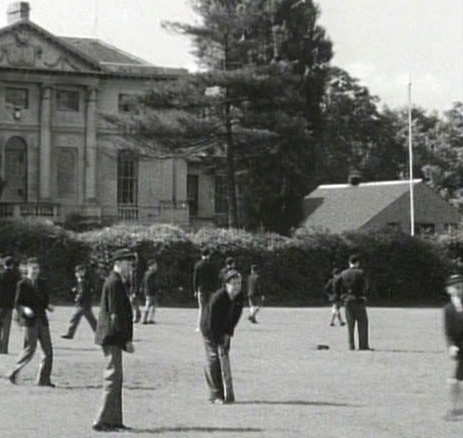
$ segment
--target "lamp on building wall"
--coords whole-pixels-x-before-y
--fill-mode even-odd
[[[15,120],[20,120],[21,118],[21,108],[16,107],[14,108],[13,109],[13,116]]]

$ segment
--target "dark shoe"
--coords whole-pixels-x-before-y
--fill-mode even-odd
[[[67,334],[63,335],[61,335],[61,338],[64,339],[73,339],[73,337]]]
[[[330,323],[330,326],[334,327],[336,325],[334,323]]]
[[[96,431],[102,432],[106,432],[117,431],[118,429],[116,426],[104,423],[99,423],[97,422],[92,424],[92,429]]]
[[[57,386],[53,383],[51,382],[48,382],[44,383],[38,383],[38,386],[45,387],[55,388]]]
[[[341,326],[345,326],[347,324],[345,322],[341,322],[340,324]]]
[[[16,375],[14,374],[9,374],[11,375],[7,376],[7,381],[8,379],[10,383],[15,385],[17,383],[16,379]]]
[[[113,426],[115,429],[119,430],[123,430],[128,431],[132,430],[132,428],[124,425],[122,424],[117,424]]]
[[[374,351],[374,349],[369,347],[365,348],[359,348],[359,351]]]
[[[143,325],[147,325],[149,323],[147,321],[143,321],[142,323]]]
[[[157,323],[154,321],[149,321],[148,324],[152,325]]]

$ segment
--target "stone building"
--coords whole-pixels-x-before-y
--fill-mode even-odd
[[[161,222],[189,225],[197,219],[202,223],[214,223],[216,219],[216,177],[212,174],[205,174],[199,162],[189,162],[182,158],[163,158],[145,154],[124,141],[115,127],[105,122],[101,114],[122,113],[130,114],[133,110],[133,99],[161,81],[172,80],[188,73],[184,69],[159,68],[96,39],[57,37],[30,20],[30,7],[26,1],[10,4],[8,11],[8,24],[0,30],[0,175],[6,183],[0,202],[0,217],[43,216],[59,223],[74,214],[90,218],[105,218],[142,223]]]

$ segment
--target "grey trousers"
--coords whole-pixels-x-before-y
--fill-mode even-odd
[[[25,327],[24,349],[20,354],[18,358],[17,363],[10,375],[16,377],[20,370],[32,360],[37,347],[37,340],[40,344],[43,352],[43,357],[39,369],[37,380],[37,384],[44,385],[51,383],[51,376],[53,360],[53,351],[50,333],[49,326],[45,324],[39,318],[32,327]]]
[[[357,324],[358,337],[360,350],[364,350],[369,349],[368,318],[366,308],[364,301],[357,301],[353,300],[346,303],[345,308],[346,319],[348,331],[348,338],[349,348],[354,351],[355,347],[355,324]]]
[[[101,399],[101,406],[96,420],[94,422],[114,426],[123,424],[122,405],[122,387],[123,379],[122,356],[122,350],[119,346],[108,345],[102,347],[106,362],[106,367],[103,376],[103,395]]]
[[[210,401],[223,400],[226,402],[233,402],[235,399],[234,394],[232,377],[229,356],[229,351],[230,345],[224,345],[218,344],[204,337],[203,336],[207,363],[204,369],[205,376],[210,392]]]
[[[92,311],[91,307],[83,307],[77,306],[71,318],[66,335],[70,336],[71,338],[74,337],[76,331],[82,317],[83,315],[86,319],[94,332],[96,329],[97,321]]]
[[[0,354],[8,354],[8,349],[12,317],[13,310],[8,308],[0,308]]]

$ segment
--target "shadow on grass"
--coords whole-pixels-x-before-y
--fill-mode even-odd
[[[445,350],[437,350],[439,351],[433,350],[416,350],[396,349],[375,349],[375,352],[386,353],[396,353],[417,354],[443,354]]]
[[[292,400],[284,401],[260,400],[253,400],[249,401],[238,401],[234,404],[240,404],[247,405],[245,404],[268,405],[277,405],[308,406],[321,406],[344,407],[362,407],[362,405],[351,404],[343,403],[330,402],[316,401]]]
[[[103,385],[101,384],[97,384],[99,385],[67,385],[59,386],[60,389],[68,390],[72,390],[95,389],[102,389]],[[158,387],[154,386],[131,385],[128,385],[123,387],[127,390],[148,391],[153,391],[158,389]]]
[[[260,433],[264,430],[259,428],[233,427],[223,427],[181,426],[177,427],[170,427],[148,428],[130,428],[128,432],[135,434],[151,434],[174,433],[204,432],[207,433],[244,433],[249,432]]]
[[[57,351],[61,351],[80,352],[92,352],[99,351],[98,347],[90,348],[69,347],[67,347],[53,346],[53,349]]]

